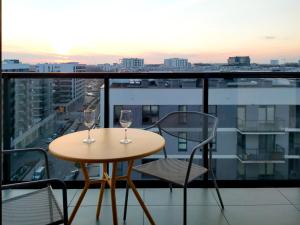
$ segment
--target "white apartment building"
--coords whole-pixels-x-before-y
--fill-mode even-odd
[[[124,58],[122,59],[121,60],[121,68],[124,70],[135,70],[142,69],[144,66],[144,59],[140,58]]]
[[[5,72],[29,72],[30,70],[30,66],[29,64],[25,64],[21,63],[18,59],[5,59],[7,60],[3,60],[2,65],[2,71]]]
[[[217,134],[213,149],[214,166],[218,179],[292,179],[300,176],[300,94],[299,83],[295,80],[259,79],[243,79],[239,81],[228,81],[221,79],[211,79],[209,93],[209,113],[216,115],[219,119]],[[133,112],[133,119],[132,127],[147,127],[158,119],[170,112],[187,110],[194,111],[202,111],[202,93],[201,84],[194,80],[192,86],[190,80],[188,85],[184,84],[187,80],[150,80],[141,80],[133,85],[132,81],[124,79],[122,83],[117,80],[112,80],[110,87],[110,127],[119,126],[118,117],[122,108],[130,108]],[[186,159],[189,154],[189,148],[195,143],[187,143],[187,149],[180,149],[177,138],[168,137],[166,141],[168,154],[172,157]],[[162,153],[152,157],[164,157]],[[103,92],[99,101],[103,102]],[[103,116],[103,106],[101,112]]]
[[[68,110],[68,108],[72,108],[73,103],[74,104],[84,96],[85,92],[85,79],[70,78],[65,79],[52,79],[53,93],[53,101],[54,107],[59,107]],[[86,72],[86,64],[80,64],[77,62],[71,62],[67,63],[51,64],[46,63],[42,64],[36,64],[36,72],[42,72],[49,73],[54,72],[71,73]]]
[[[166,69],[177,70],[188,70],[186,69],[191,68],[191,64],[188,61],[188,59],[178,58],[167,58],[169,59],[164,59],[164,66]]]
[[[279,60],[275,59],[271,59],[273,60],[270,60],[270,64],[273,65],[279,65]]]
[[[236,56],[232,57],[229,57],[227,61],[228,61],[228,65],[245,66],[249,66],[251,62],[251,60],[249,56]]]
[[[10,89],[9,90],[9,106],[8,112],[14,116],[10,116],[10,129],[12,129],[13,139],[13,145],[16,147],[25,147],[38,137],[41,129],[49,129],[55,116],[53,108],[52,91],[52,81],[48,79],[25,79],[20,78],[9,80]],[[4,72],[29,72],[32,67],[28,64],[24,64],[17,60],[4,60],[2,66]]]

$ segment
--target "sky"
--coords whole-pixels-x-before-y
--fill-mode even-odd
[[[162,63],[164,58],[178,57],[187,58],[193,63],[199,62],[208,63],[225,63],[229,56],[244,55],[249,55],[253,63],[268,63],[272,59],[278,59],[282,62],[294,62],[300,60],[300,0],[294,0],[50,0],[2,0],[2,55],[4,59],[11,58],[16,58],[26,63],[62,62],[73,61],[90,64],[110,63],[117,62],[124,57],[140,57],[145,59],[145,63]]]

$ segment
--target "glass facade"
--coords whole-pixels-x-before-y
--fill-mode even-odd
[[[277,78],[267,79],[241,79],[230,80],[217,78],[209,80],[209,93],[208,112],[218,117],[218,125],[217,134],[211,146],[213,159],[213,168],[218,180],[276,180],[299,179],[300,164],[299,147],[300,140],[299,121],[298,115],[300,102],[298,97],[299,83],[298,79],[286,79],[283,84],[278,83]],[[5,102],[5,108],[10,116],[5,123],[9,128],[10,140],[10,148],[38,147],[47,149],[50,142],[62,135],[77,131],[86,129],[83,123],[83,108],[96,108],[96,127],[103,127],[105,120],[105,96],[102,79],[79,79],[75,82],[70,82],[65,79],[24,79],[8,79],[8,90],[9,102]],[[109,119],[108,123],[110,127],[120,127],[119,120],[121,109],[131,109],[133,113],[133,119],[132,128],[145,128],[152,124],[169,113],[175,111],[201,111],[205,108],[202,103],[203,84],[197,79],[157,79],[145,80],[133,85],[131,79],[110,79],[109,86]],[[41,164],[37,156],[28,156],[14,155],[5,162],[7,177],[13,181],[22,180],[31,180],[35,171],[40,170]],[[195,142],[185,140],[186,133],[182,130],[180,138],[166,135],[166,150],[169,157],[187,160]],[[77,164],[57,159],[49,154],[51,176],[68,180],[83,180]],[[150,156],[145,159],[136,161],[137,164],[164,157],[163,150],[157,154]],[[98,177],[101,172],[99,165],[91,164],[89,170],[93,177]],[[118,173],[122,174],[127,168],[126,162],[118,167]],[[134,173],[133,178],[136,180],[152,178]],[[79,85],[59,91],[58,85]],[[202,163],[202,151],[195,156],[196,163]],[[57,99],[65,99],[65,93],[70,99],[66,102]],[[19,163],[25,156],[24,165]],[[151,131],[158,132],[157,128]]]

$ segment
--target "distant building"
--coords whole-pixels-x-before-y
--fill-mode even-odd
[[[180,70],[187,69],[191,67],[191,65],[188,61],[188,59],[178,58],[167,58],[169,59],[164,59],[164,66],[169,69],[176,69]]]
[[[97,71],[102,72],[118,72],[120,66],[116,63],[112,64],[106,63],[104,64],[98,64],[97,67]]]
[[[83,97],[85,92],[85,80],[83,79],[69,78],[71,79],[53,79],[53,102],[55,107],[60,107],[67,108],[77,100]],[[55,72],[66,72],[73,73],[82,72],[86,72],[86,64],[80,64],[77,62],[68,62],[70,63],[50,64],[46,63],[42,64],[36,64],[36,72],[44,72],[48,73]]]
[[[36,66],[36,72],[44,72],[48,73],[55,72],[86,72],[86,65],[84,64],[80,64],[77,62],[69,62],[67,63],[60,63],[48,64],[50,63],[38,64]]]
[[[8,132],[13,136],[13,147],[24,147],[33,141],[38,134],[43,129],[49,129],[47,122],[51,116],[53,117],[52,84],[52,79],[34,79],[18,78],[18,79],[9,79],[9,106],[10,104],[9,111],[9,119],[8,123],[10,124]],[[2,66],[4,72],[31,72],[31,66],[23,63],[16,59],[4,60]]]
[[[144,66],[144,59],[140,58],[124,58],[122,59],[121,60],[121,65],[122,69],[134,70],[143,68]]]
[[[244,66],[250,66],[250,57],[248,56],[237,56],[233,57],[229,57],[228,60],[228,65]]]
[[[274,59],[270,61],[270,64],[273,65],[279,65],[279,60],[275,59]]]
[[[299,133],[300,121],[300,98],[280,98],[283,86],[288,96],[295,96],[295,88],[298,81],[291,79],[260,79],[246,78],[244,79],[210,79],[210,97],[213,101],[208,108],[209,113],[219,118],[218,127],[216,138],[211,146],[215,158],[212,166],[218,179],[249,179],[284,178],[299,177],[300,165],[299,158],[300,150],[299,145],[300,137]],[[199,90],[202,86],[198,79],[129,79],[125,80],[111,79],[110,84],[110,106],[109,127],[119,127],[120,110],[125,109],[131,109],[134,115],[131,127],[141,128],[150,126],[170,112],[179,111],[203,111]],[[186,160],[189,156],[194,143],[187,141],[183,143],[181,138],[165,135],[166,147],[169,156],[179,159]],[[142,159],[140,163],[145,163],[156,158],[164,158],[163,152],[161,152],[146,159]],[[135,174],[133,179],[148,179],[145,175]],[[104,89],[102,91],[100,103],[104,103]],[[104,114],[104,107],[100,107],[100,112]],[[126,165],[119,170],[126,171]],[[224,166],[231,169],[224,172]],[[250,98],[252,94],[260,97]],[[235,90],[239,87],[238,96]]]
[[[3,60],[2,65],[2,71],[5,72],[29,72],[30,70],[30,66],[29,64],[25,64],[21,63],[18,59],[5,59],[7,60]]]

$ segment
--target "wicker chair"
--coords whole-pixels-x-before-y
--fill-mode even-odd
[[[189,183],[207,172],[210,172],[213,180],[222,209],[224,209],[223,203],[217,184],[215,177],[211,168],[212,162],[212,154],[210,150],[209,154],[209,169],[192,162],[197,151],[201,149],[204,145],[210,143],[215,136],[217,124],[217,118],[211,115],[199,112],[194,112],[189,111],[185,112],[173,112],[167,115],[158,121],[152,126],[145,129],[150,129],[156,127],[161,135],[169,135],[178,138],[183,138],[191,142],[196,143],[192,149],[189,157],[189,161],[185,161],[177,159],[169,159],[165,148],[163,150],[164,154],[164,158],[160,159],[136,166],[133,169],[134,171],[155,177],[166,181],[170,184],[174,184],[184,188],[184,193],[183,200],[184,198],[183,217],[183,224],[186,225],[187,221],[187,187]],[[126,219],[128,196],[128,188],[126,188],[125,205],[123,218],[124,222]]]
[[[42,149],[18,149],[16,150],[4,150],[3,152],[4,156],[9,156],[9,154],[25,154],[29,153],[40,154],[44,156],[46,174],[47,179],[35,181],[32,181],[2,185],[0,189],[4,190],[18,188],[22,188],[39,189],[28,193],[2,201],[2,225],[45,225],[63,224],[67,225],[68,221],[67,200],[67,191],[65,183],[58,179],[49,179],[49,170],[48,159],[46,151]],[[56,199],[51,186],[54,186],[62,189],[63,205],[63,212],[61,209]],[[21,164],[19,168],[23,168]]]

